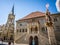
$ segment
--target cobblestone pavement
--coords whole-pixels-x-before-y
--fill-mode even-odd
[[[8,42],[4,42],[0,41],[0,45],[8,45]],[[13,43],[15,44],[11,43],[11,45],[29,45],[27,44],[19,44]]]

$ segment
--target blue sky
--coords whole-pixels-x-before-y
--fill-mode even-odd
[[[45,12],[46,10],[45,6],[48,2],[50,6],[49,7],[49,11],[52,13],[57,13],[57,10],[55,5],[56,1],[57,0],[0,0],[0,25],[3,24],[5,24],[7,21],[8,15],[11,11],[14,3],[15,18],[15,20],[17,20],[33,12],[40,11],[41,12]]]

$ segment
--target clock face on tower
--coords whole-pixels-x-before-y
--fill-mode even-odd
[[[11,18],[9,19],[14,19],[15,16],[13,15],[8,16]]]
[[[9,23],[10,24],[11,24],[10,20]]]
[[[14,15],[11,15],[10,18],[14,18]]]

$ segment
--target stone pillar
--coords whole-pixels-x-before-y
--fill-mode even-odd
[[[50,45],[57,45],[56,42],[55,34],[54,33],[54,29],[52,25],[51,27],[47,27],[48,32],[48,36]]]
[[[46,24],[46,25],[48,32],[48,36],[50,45],[57,45],[55,36],[54,32],[53,23],[51,21],[47,21]]]
[[[28,29],[27,33],[29,34],[31,26],[30,22],[28,25],[27,23],[27,31]]]
[[[52,45],[57,45],[55,36],[54,31],[53,23],[51,17],[50,18],[50,13],[48,9],[48,5],[49,6],[47,3],[46,8],[47,8],[45,16],[46,18],[46,25],[48,32],[49,44]]]
[[[39,28],[40,30],[39,26],[39,22],[37,20],[36,24],[37,23],[38,35],[39,33]]]
[[[55,36],[54,32],[53,23],[51,22],[46,22],[46,26],[47,28],[49,41],[50,45],[57,45]]]

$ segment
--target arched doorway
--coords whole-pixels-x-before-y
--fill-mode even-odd
[[[29,41],[29,45],[32,45],[33,41],[32,43],[33,40],[33,37],[31,36],[30,35]]]
[[[36,35],[34,38],[35,45],[38,45],[38,37]]]

